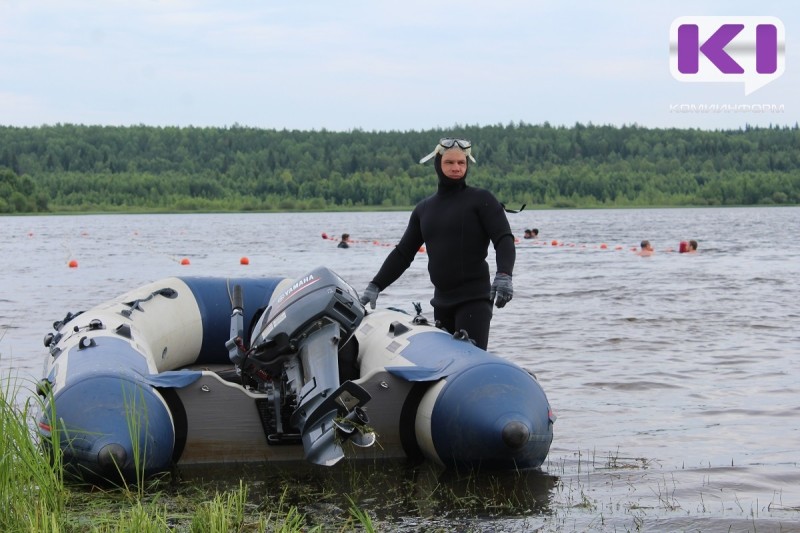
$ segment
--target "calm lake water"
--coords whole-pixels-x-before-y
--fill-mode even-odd
[[[550,457],[541,472],[521,480],[531,499],[528,512],[499,513],[463,521],[435,521],[458,513],[417,504],[391,512],[361,504],[398,530],[423,531],[430,527],[500,531],[564,530],[737,531],[800,531],[800,208],[760,208],[528,211],[508,216],[516,236],[531,226],[539,228],[539,239],[518,242],[514,301],[494,314],[489,349],[536,372],[558,417]],[[364,213],[53,216],[0,218],[0,373],[26,383],[38,379],[45,353],[42,338],[69,311],[80,311],[142,284],[172,275],[245,276],[298,276],[318,265],[329,266],[361,292],[405,228],[408,212]],[[411,302],[422,301],[424,313],[432,316],[425,255],[421,254],[406,274],[379,297],[378,304],[412,310]],[[687,239],[699,240],[699,253],[691,255],[668,251]],[[642,259],[630,250],[645,238],[657,249],[654,256]],[[356,242],[345,251],[320,235],[338,236],[347,231]]]

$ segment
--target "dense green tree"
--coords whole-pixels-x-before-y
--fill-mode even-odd
[[[229,128],[118,127],[63,124],[33,128],[0,127],[0,212],[115,210],[238,210],[315,209],[371,207],[407,208],[435,190],[431,166],[417,164],[439,137],[454,135],[472,139],[478,164],[470,168],[470,183],[491,189],[507,205],[583,207],[800,204],[800,130],[797,126],[708,131],[692,129],[649,129],[634,125],[618,127],[577,124],[571,127],[513,124],[484,126],[456,126],[447,130],[366,132],[361,130],[345,132],[256,129],[235,125]]]
[[[29,213],[34,212],[47,211],[48,204],[47,197],[42,192],[38,191],[35,182],[28,176],[20,176],[10,169],[0,167],[0,213]]]

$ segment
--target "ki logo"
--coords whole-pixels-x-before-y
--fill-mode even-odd
[[[686,16],[674,20],[670,29],[670,70],[673,77],[681,82],[710,82],[743,83],[746,96],[781,76],[785,69],[785,30],[783,24],[778,18],[769,16],[698,16],[694,17]]]

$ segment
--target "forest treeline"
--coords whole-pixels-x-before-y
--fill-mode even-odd
[[[420,165],[418,160],[431,151],[440,137],[455,136],[472,140],[477,163],[469,169],[469,184],[489,189],[509,207],[596,207],[800,204],[800,129],[793,127],[745,128],[737,130],[653,129],[634,126],[575,125],[571,127],[520,124],[456,127],[444,130],[369,132],[358,130],[346,132],[255,129],[236,125],[228,128],[58,125],[26,128],[0,126],[0,213],[104,211],[234,211],[352,209],[373,207],[408,208],[436,189],[432,164]]]

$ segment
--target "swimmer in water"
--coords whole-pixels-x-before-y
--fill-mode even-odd
[[[640,250],[637,254],[642,257],[646,257],[650,256],[655,252],[651,244],[648,240],[641,241]]]

